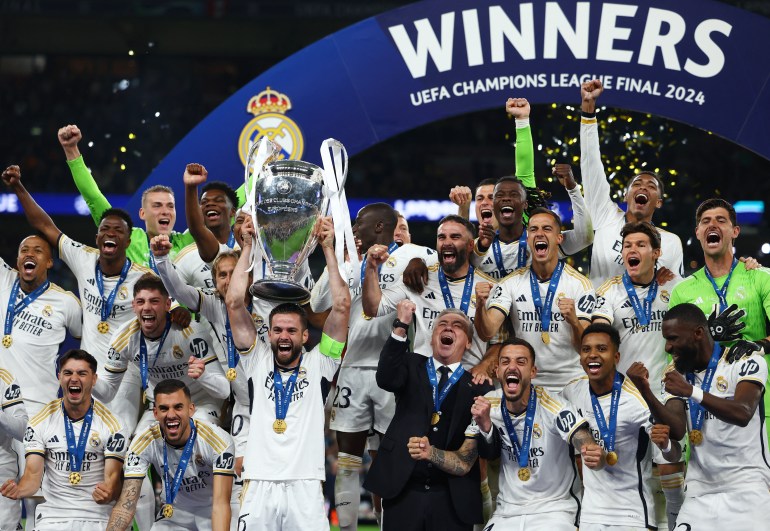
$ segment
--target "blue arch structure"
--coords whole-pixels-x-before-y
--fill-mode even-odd
[[[390,137],[431,122],[473,111],[500,107],[509,96],[525,96],[531,103],[578,103],[578,82],[596,77],[604,79],[603,105],[655,114],[708,130],[770,159],[770,56],[765,48],[770,29],[769,19],[711,0],[574,1],[428,0],[383,13],[337,32],[301,50],[248,83],[198,124],[161,162],[126,206],[132,214],[139,210],[141,189],[161,182],[182,191],[181,175],[187,162],[200,162],[209,168],[210,178],[241,185],[243,177],[243,154],[249,142],[263,134],[272,135],[288,157],[320,163],[319,148],[324,138],[333,137],[343,142],[351,156]],[[178,225],[183,224],[181,204]]]

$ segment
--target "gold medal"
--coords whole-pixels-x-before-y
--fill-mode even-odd
[[[108,333],[110,328],[109,323],[104,321],[100,321],[97,326],[97,329],[99,333],[104,334]]]
[[[276,419],[273,424],[273,428],[274,432],[278,434],[282,434],[286,431],[287,427],[287,425],[284,419]]]
[[[7,334],[3,336],[2,341],[2,345],[6,348],[10,348],[12,344],[13,340],[11,334]]]
[[[518,474],[519,479],[524,482],[529,481],[531,477],[531,473],[529,468],[528,467],[524,467],[519,469]]]
[[[162,509],[162,514],[164,518],[170,518],[173,516],[174,510],[172,505],[170,504],[165,504]]]
[[[437,425],[440,420],[441,417],[439,412],[433,412],[431,418],[431,425]]]
[[[541,339],[543,343],[547,345],[550,344],[550,337],[548,332],[547,331],[543,331],[542,333],[541,331]]]
[[[701,430],[692,430],[689,435],[689,439],[692,445],[697,446],[703,443],[703,434]]]
[[[614,466],[618,461],[618,456],[617,452],[613,451],[611,451],[606,454],[606,459],[605,457],[606,463],[610,466]]]
[[[69,475],[69,481],[72,485],[76,485],[80,483],[82,479],[81,473],[77,472],[71,472]]]
[[[233,368],[229,368],[226,372],[226,377],[228,381],[233,381],[237,378],[237,373],[235,369]]]

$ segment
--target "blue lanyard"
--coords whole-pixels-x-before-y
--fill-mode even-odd
[[[276,364],[274,367],[273,376],[275,400],[276,419],[285,419],[287,415],[291,398],[302,361],[303,356],[301,356],[297,365],[294,369],[285,386],[283,383],[279,368]]]
[[[77,443],[76,443],[72,421],[69,417],[64,406],[64,402],[62,399],[62,409],[67,443],[70,468],[70,472],[80,472],[85,452],[86,445],[91,427],[93,415],[93,398],[91,404],[84,418]]]
[[[643,308],[636,293],[628,272],[624,272],[622,279],[625,289],[638,321],[639,325],[644,326],[650,324],[652,313],[652,305],[658,290],[658,283],[655,277],[649,287]]]
[[[719,309],[720,313],[726,310],[728,306],[726,298],[727,292],[732,274],[738,263],[737,259],[733,258],[731,268],[721,289],[718,288],[714,279],[707,267],[704,267],[705,275],[711,283],[714,290],[719,299]]]
[[[179,462],[172,481],[169,471],[169,467],[167,451],[167,444],[164,438],[163,468],[166,503],[170,505],[174,503],[177,494],[181,485],[182,480],[192,454],[197,434],[197,430],[193,420],[189,419],[191,432],[180,457]]]
[[[722,353],[722,349],[719,343],[715,342],[712,355],[702,380],[701,387],[704,393],[709,392],[712,380]],[[688,398],[692,430],[701,430],[705,416],[705,409],[691,398]],[[687,372],[686,379],[691,385],[695,385],[695,374]]]
[[[126,279],[131,266],[131,262],[127,257],[126,259],[120,273],[119,279],[110,294],[105,299],[104,292],[104,277],[97,259],[95,269],[95,281],[102,301],[102,305],[100,311],[101,321],[106,322],[110,317],[116,296],[120,287]]]
[[[538,279],[530,268],[530,279],[531,293],[535,307],[540,314],[541,326],[541,330],[546,333],[550,331],[550,323],[552,315],[552,307],[561,274],[565,266],[563,261],[558,261],[557,265],[551,276],[544,305],[540,295]]]
[[[433,358],[429,358],[426,363],[426,367],[430,384],[431,386],[434,405],[434,413],[439,412],[442,404],[451,389],[464,373],[464,368],[460,364],[448,379],[444,386],[441,390],[438,390],[438,384],[436,370],[434,365]]]
[[[4,327],[4,335],[10,335],[12,331],[15,315],[23,310],[33,302],[50,287],[50,281],[47,280],[32,292],[24,297],[17,305],[16,301],[20,288],[20,282],[17,276],[10,293],[7,309]]]
[[[147,236],[148,250],[147,254],[148,258],[148,264],[150,268],[156,275],[160,276],[158,271],[150,243],[150,238],[148,234]],[[169,236],[169,241],[171,241],[170,234]]]
[[[502,254],[501,246],[499,238],[499,230],[493,239],[492,246],[493,253],[496,266],[501,278],[505,277],[511,272],[505,266]],[[527,258],[527,232],[525,227],[519,239],[516,269],[526,266]]]
[[[460,306],[459,310],[467,315],[472,293],[475,268],[470,264],[466,277]],[[448,282],[442,268],[439,268],[438,273],[438,278],[444,301],[446,308],[455,308],[453,297],[449,288]]]
[[[613,452],[615,448],[615,443],[617,420],[617,414],[622,385],[625,377],[620,373],[616,372],[612,388],[611,400],[609,416],[609,421],[605,420],[604,414],[596,394],[589,388],[592,405],[597,427],[605,444],[605,452]]]
[[[235,237],[232,228],[229,234],[228,239],[226,244],[228,248],[233,249],[235,245]]]
[[[226,319],[225,326],[226,335],[225,337],[227,353],[227,363],[229,369],[233,369],[238,365],[240,357],[235,348],[230,323],[229,315],[226,311],[225,314]],[[251,311],[249,308],[249,313],[251,316]]]
[[[504,397],[501,403],[501,409],[502,415],[511,443],[515,459],[517,459],[520,468],[524,468],[528,467],[529,453],[533,431],[534,420],[537,400],[534,386],[530,386],[530,395],[526,410],[522,441],[520,445],[517,437],[510,414],[507,409],[506,405],[506,401]]]
[[[142,383],[142,389],[146,390],[148,386],[148,356],[147,347],[144,336],[140,330],[140,368]],[[166,326],[156,351],[153,363],[153,368],[157,362],[158,357],[161,352],[164,343],[171,326],[171,322],[170,315],[167,314],[166,319]]]
[[[360,273],[361,285],[363,285],[365,276],[365,271],[367,260],[367,256],[365,253],[361,263]],[[391,254],[398,248],[398,244],[396,242],[392,242],[388,247],[388,253]],[[382,267],[382,263],[378,268],[378,277]],[[378,280],[379,283],[379,277]]]

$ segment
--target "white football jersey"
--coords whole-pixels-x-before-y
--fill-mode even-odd
[[[216,405],[229,396],[229,386],[212,344],[211,335],[205,325],[192,321],[188,327],[183,329],[176,324],[172,324],[159,353],[160,338],[153,340],[145,338],[148,361],[148,380],[147,399],[152,400],[154,386],[162,380],[171,378],[183,381],[190,390],[193,402],[199,406],[203,404]],[[117,386],[131,363],[140,368],[140,339],[142,335],[138,318],[121,327],[115,335],[107,357],[106,372],[104,377],[97,381],[94,391],[95,396],[101,396],[107,389],[102,385],[106,383]],[[191,355],[204,360],[206,368],[202,376],[196,380],[188,376],[188,361]]]
[[[80,338],[82,325],[82,312],[80,303],[73,293],[64,290],[52,282],[47,289],[33,302],[14,316],[11,334],[12,344],[8,347],[0,345],[0,358],[2,365],[14,375],[23,389],[27,408],[30,414],[34,414],[56,397],[59,387],[56,371],[59,347],[64,340],[68,330],[75,338]],[[4,326],[9,301],[14,283],[19,273],[0,259],[0,326]],[[17,305],[27,295],[19,288],[16,299]]]
[[[581,168],[585,199],[594,229],[594,238],[591,261],[590,278],[596,287],[614,276],[622,275],[624,271],[622,256],[622,239],[620,233],[626,222],[625,213],[612,199],[609,184],[601,158],[597,123],[596,119],[582,117],[580,133],[581,157]],[[659,266],[667,268],[680,276],[684,275],[682,242],[677,235],[656,227],[661,237],[661,256],[658,262]]]
[[[13,447],[16,441],[22,441],[27,423],[29,419],[23,398],[21,388],[18,382],[11,372],[0,367],[0,469],[4,472],[15,470],[18,474],[18,456]]]
[[[380,351],[392,329],[393,315],[387,315],[371,318],[365,315],[362,305],[362,288],[360,284],[355,290],[351,287],[351,304],[349,330],[346,353],[342,363],[342,367],[355,367],[376,368],[379,360]],[[436,252],[431,249],[411,244],[404,244],[393,252],[379,270],[380,289],[384,290],[402,279],[403,272],[411,259],[416,258],[427,259]],[[328,270],[324,269],[323,273],[314,287],[310,303],[314,312],[324,311],[331,308],[332,300],[328,282]],[[353,271],[350,263],[346,262],[347,281],[352,287],[355,277],[360,279],[363,263],[360,270]]]
[[[198,253],[198,248],[197,243],[193,243],[183,248],[173,259],[173,264],[180,276],[187,284],[198,288],[211,289],[216,288],[211,273],[211,264],[203,261]],[[224,244],[220,244],[219,248],[219,252],[230,249]]]
[[[510,318],[515,336],[527,341],[536,349],[538,373],[533,382],[553,393],[560,392],[567,383],[583,374],[579,361],[579,354],[572,345],[572,331],[558,307],[558,299],[563,298],[575,299],[577,318],[590,320],[596,301],[596,296],[589,280],[566,263],[557,285],[557,289],[551,309],[551,320],[548,333],[550,342],[546,345],[543,340],[540,313],[534,304],[530,279],[530,267],[522,268],[509,275],[493,289],[487,302],[487,309],[496,308]],[[545,304],[549,281],[539,281],[538,286],[541,299]]]
[[[71,485],[69,479],[70,470],[69,455],[61,399],[57,399],[47,405],[31,419],[24,438],[25,455],[36,454],[45,457],[45,466],[42,484],[42,490],[46,501],[37,507],[38,517],[62,520],[71,519],[108,521],[112,505],[98,505],[91,496],[96,484],[104,481],[105,459],[116,459],[122,462],[128,445],[129,434],[124,433],[117,418],[98,400],[94,400],[92,422],[87,443],[81,469],[82,481],[76,485]],[[76,442],[80,440],[83,418],[72,423]]]
[[[108,321],[109,329],[107,333],[100,333],[97,328],[101,320],[102,296],[97,287],[95,270],[99,255],[99,250],[75,241],[63,234],[59,238],[58,246],[60,257],[67,265],[77,279],[79,293],[83,308],[83,329],[81,348],[94,356],[98,364],[98,374],[103,375],[112,336],[123,324],[136,318],[132,306],[134,284],[143,275],[153,271],[143,266],[132,263],[125,280],[118,290]],[[119,280],[119,275],[108,277],[104,275],[104,298],[110,294]]]
[[[185,470],[182,481],[172,506],[197,515],[211,515],[212,508],[214,476],[219,475],[235,477],[234,467],[235,455],[232,439],[224,430],[204,421],[193,419],[197,433],[193,446],[192,455]],[[125,459],[124,472],[125,478],[145,478],[149,467],[153,464],[164,483],[164,444],[167,451],[169,471],[172,481],[185,447],[179,448],[166,444],[159,424],[156,423],[134,436]],[[165,503],[165,483],[161,493],[161,500]]]
[[[276,416],[273,374],[275,365],[272,351],[269,345],[257,341],[249,352],[241,354],[241,364],[249,378],[253,393],[250,428],[245,455],[244,468],[241,477],[248,480],[282,481],[303,480],[325,480],[325,444],[324,431],[325,419],[321,383],[323,377],[331,382],[341,360],[322,355],[318,346],[303,354],[300,367],[285,419],[285,431],[279,434],[274,431],[273,426]],[[286,385],[292,371],[282,372],[282,382]]]
[[[518,473],[520,468],[502,415],[501,405],[504,401],[502,390],[496,390],[484,395],[490,400],[492,407],[490,414],[494,429],[498,431],[501,441],[499,492],[495,512],[497,516],[511,517],[551,512],[563,512],[575,515],[579,508],[579,497],[573,489],[577,471],[570,445],[573,434],[582,427],[587,427],[587,423],[571,405],[549,395],[543,387],[535,386],[537,400],[529,456],[530,479],[526,482],[519,480]],[[519,444],[523,441],[526,411],[517,416],[511,414],[511,419]]]
[[[686,492],[688,497],[721,492],[727,492],[750,483],[761,484],[770,489],[770,466],[767,461],[768,447],[761,401],[748,425],[744,427],[722,421],[706,410],[701,429],[704,441],[699,445],[690,445],[690,458],[686,480]],[[730,400],[734,398],[736,388],[740,382],[751,382],[764,388],[768,375],[767,363],[763,356],[754,354],[732,364],[727,363],[723,357],[718,363],[708,393],[723,399]],[[688,399],[685,403],[688,430],[693,430]],[[695,385],[701,387],[705,371],[695,373]],[[665,393],[665,401],[682,398]],[[666,370],[673,370],[673,364]]]
[[[428,280],[422,293],[418,294],[412,291],[405,286],[402,279],[394,283],[382,292],[382,296],[377,313],[377,317],[389,315],[391,322],[399,302],[405,299],[411,300],[417,307],[415,311],[415,331],[413,352],[429,357],[433,355],[431,343],[433,325],[441,311],[447,308],[444,300],[438,275],[439,264],[428,265]],[[462,363],[466,371],[476,366],[480,362],[486,351],[486,342],[480,339],[479,334],[474,333],[471,348],[464,353]],[[496,280],[475,268],[470,300],[467,312],[468,317],[473,321],[475,317],[476,307],[475,285],[481,282],[496,284]],[[459,279],[447,279],[447,285],[452,296],[455,308],[460,308],[466,281],[466,276]]]
[[[592,316],[607,319],[620,335],[620,359],[616,370],[625,374],[631,364],[638,361],[644,363],[649,373],[649,383],[656,396],[661,396],[663,372],[669,361],[665,349],[665,340],[662,335],[662,322],[668,309],[670,297],[674,286],[682,280],[678,275],[670,281],[658,287],[657,293],[652,303],[651,321],[646,327],[640,325],[620,275],[607,281],[597,289],[597,304]],[[642,308],[649,293],[649,286],[634,285],[634,289]]]
[[[615,436],[615,450],[618,455],[618,462],[613,466],[605,465],[601,470],[592,470],[583,465],[583,483],[584,489],[580,519],[580,523],[605,524],[612,521],[612,525],[645,528],[656,525],[654,501],[648,481],[652,473],[652,456],[649,435],[652,426],[650,412],[640,393],[629,379],[625,377],[621,390],[618,408]],[[576,408],[578,413],[588,421],[590,430],[597,444],[604,449],[604,442],[600,435],[591,401],[588,376],[583,376],[565,387],[562,396]],[[611,392],[598,397],[605,420],[609,424]]]

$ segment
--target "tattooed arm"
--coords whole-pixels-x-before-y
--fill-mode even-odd
[[[584,466],[593,469],[598,469],[602,468],[605,462],[605,458],[604,451],[596,442],[588,429],[587,423],[584,423],[582,426],[575,430],[569,442],[580,452]]]
[[[457,451],[452,451],[442,450],[430,445],[427,437],[411,437],[408,443],[409,452],[411,457],[416,460],[428,460],[435,466],[441,470],[449,474],[460,476],[467,474],[472,467],[478,455],[477,443],[475,438],[466,438],[462,446]]]
[[[132,527],[132,521],[135,515],[137,502],[140,494],[142,482],[144,478],[127,478],[124,480],[122,492],[111,513],[107,527],[107,531],[124,531]]]

